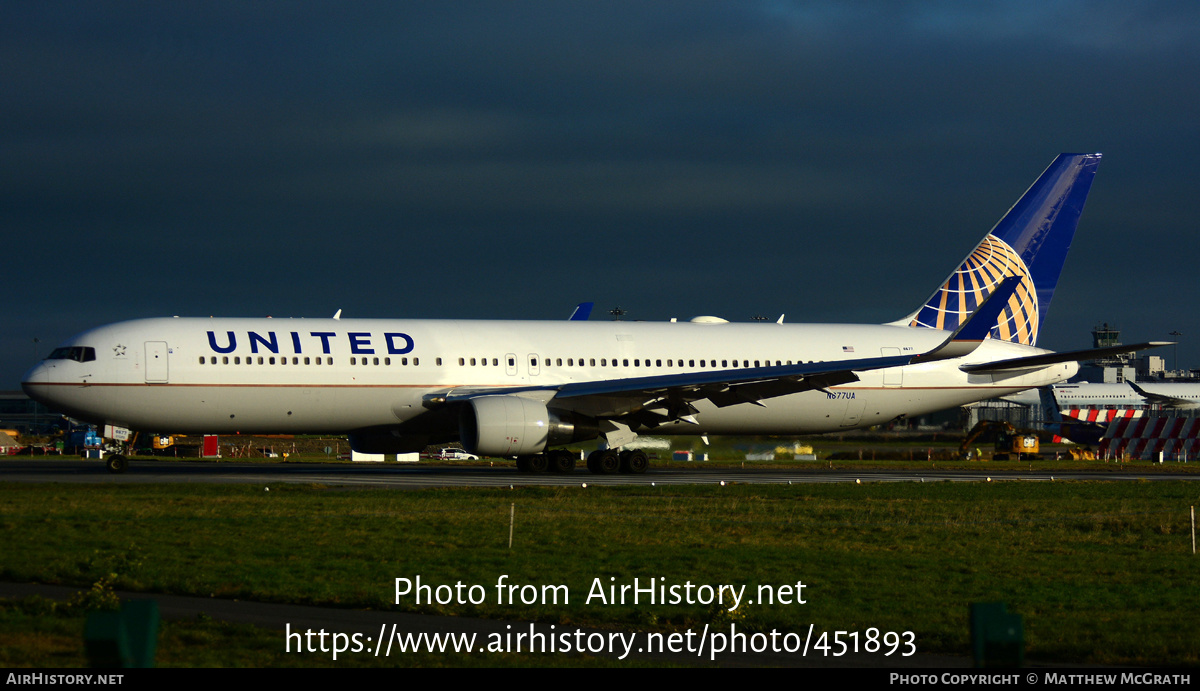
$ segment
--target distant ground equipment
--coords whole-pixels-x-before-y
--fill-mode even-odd
[[[964,459],[970,459],[972,455],[971,448],[977,442],[994,435],[993,460],[1027,460],[1040,458],[1040,443],[1037,435],[1029,431],[1019,431],[1011,424],[1005,421],[982,420],[973,427],[960,445],[960,456]]]

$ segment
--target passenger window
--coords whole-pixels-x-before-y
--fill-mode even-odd
[[[464,366],[465,364],[465,359],[463,358],[459,358],[459,364],[460,366]]]
[[[306,365],[310,365],[311,363],[310,357],[306,356],[304,359],[304,364]]]
[[[204,357],[202,355],[199,359],[199,363],[200,365],[204,365],[206,362]]]
[[[419,358],[413,358],[413,365],[415,366],[419,364]],[[439,360],[439,365],[440,363],[440,358]]]
[[[223,356],[222,359],[222,364],[227,365],[229,364],[229,360],[228,356]]]
[[[356,365],[356,359],[355,357],[351,357],[350,362],[351,365]]]

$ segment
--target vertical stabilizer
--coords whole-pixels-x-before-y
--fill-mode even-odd
[[[1007,276],[1020,276],[1020,284],[991,330],[990,337],[1030,345],[1035,344],[1050,303],[1101,156],[1097,154],[1064,154],[1058,156],[1036,181],[920,309],[904,321],[911,326],[955,330]]]

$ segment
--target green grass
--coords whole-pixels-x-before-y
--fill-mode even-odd
[[[1001,600],[1024,618],[1028,659],[1106,664],[1193,665],[1200,662],[1200,637],[1189,619],[1200,603],[1194,583],[1199,563],[1191,553],[1187,507],[1197,503],[1200,485],[1174,482],[1082,483],[997,482],[705,487],[450,489],[412,491],[346,490],[319,487],[169,486],[73,486],[0,484],[0,579],[86,586],[107,577],[116,589],[608,626],[668,631],[728,621],[729,615],[702,605],[586,605],[591,584],[665,578],[667,584],[770,585],[805,583],[806,605],[744,605],[737,615],[740,626],[756,630],[806,631],[810,621],[820,630],[915,630],[918,651],[968,655],[968,603]],[[394,604],[394,578],[419,576],[424,584],[482,584],[488,599],[481,605]],[[570,604],[497,604],[494,585],[503,573],[511,584],[568,585]],[[516,513],[513,549],[507,549],[511,505]]]

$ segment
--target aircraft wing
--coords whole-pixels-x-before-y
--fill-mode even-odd
[[[1148,391],[1139,386],[1133,382],[1126,382],[1131,386],[1133,390],[1144,398],[1148,403],[1173,408],[1190,408],[1199,407],[1197,401],[1189,399],[1176,397]]]
[[[819,390],[860,380],[855,372],[908,365],[914,357],[910,355],[750,368],[745,368],[569,383],[545,387],[523,387],[498,389],[457,388],[435,398],[436,402],[460,402],[484,395],[520,395],[547,400],[554,399],[557,407],[605,418],[639,415],[654,425],[684,419],[697,412],[690,404],[706,398],[719,407],[745,403],[761,405],[764,399],[810,390]]]

